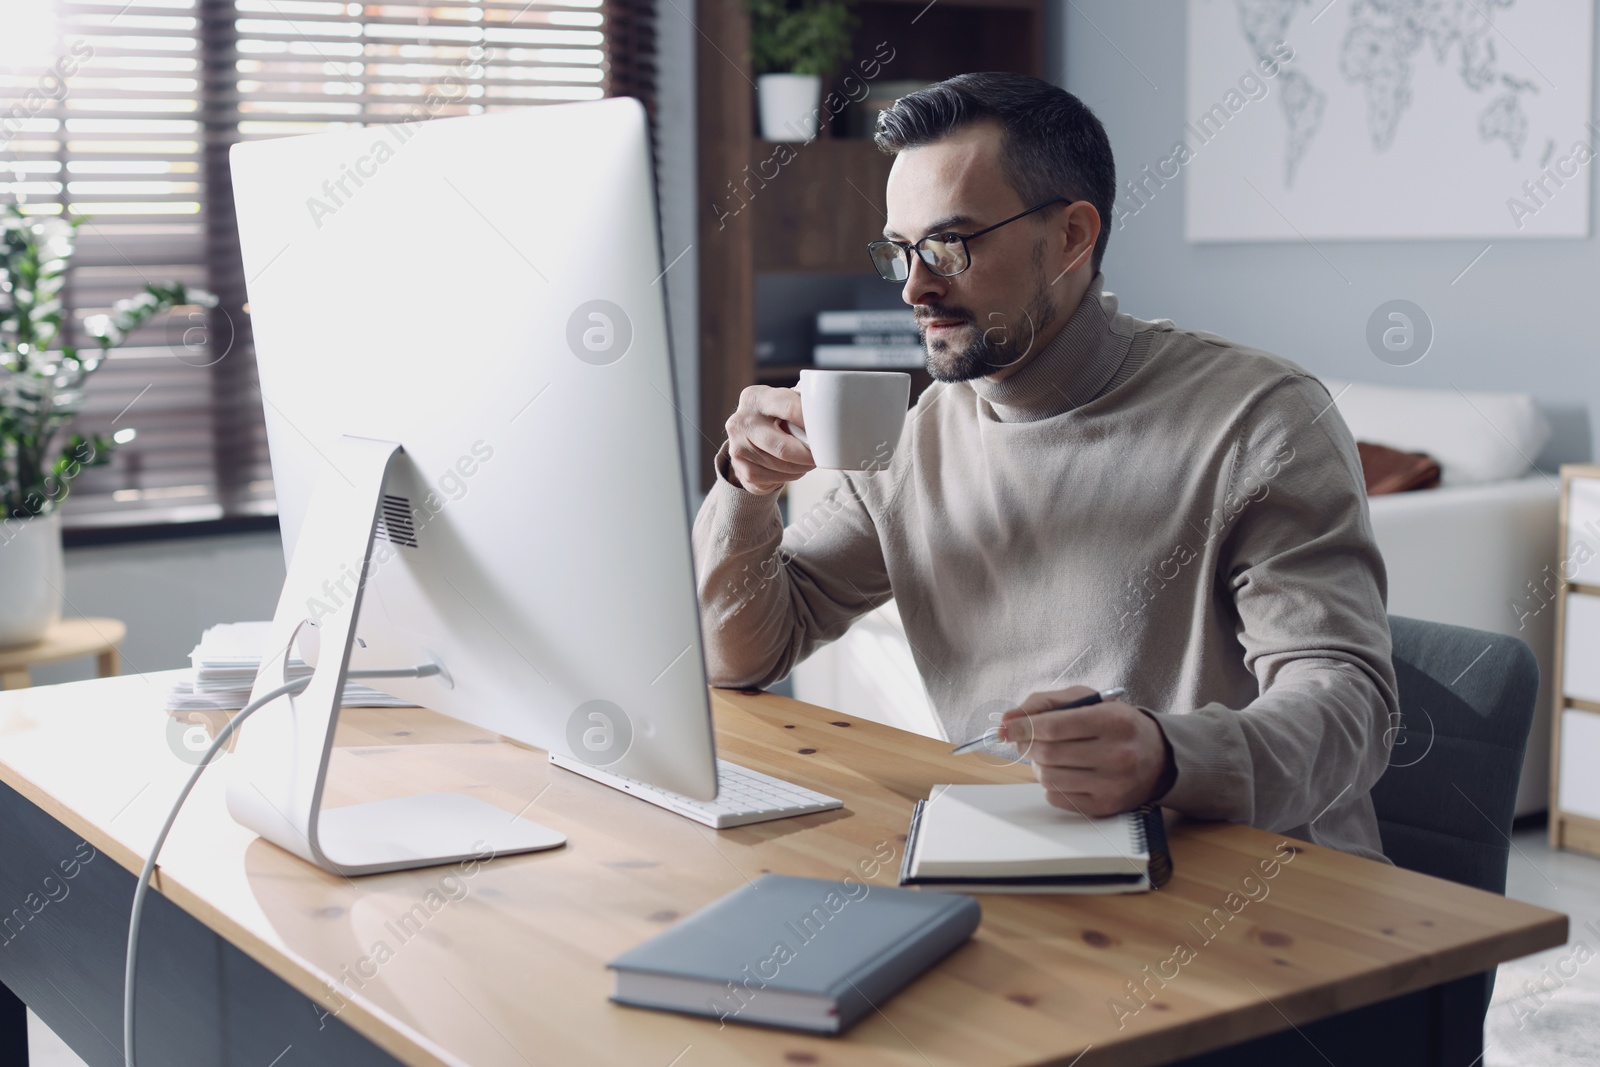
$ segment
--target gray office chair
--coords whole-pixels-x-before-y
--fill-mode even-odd
[[[1372,792],[1385,854],[1398,866],[1503,895],[1505,889],[1514,807],[1539,685],[1539,666],[1530,648],[1517,638],[1454,626],[1390,616],[1402,719],[1394,735],[1389,768]],[[1449,1058],[1468,1063],[1481,1056],[1482,1022],[1493,992],[1494,970],[1453,983],[1440,995],[1444,1011],[1463,1015],[1463,1039],[1475,1042]]]
[[[1465,628],[1392,616],[1390,620],[1402,718],[1395,733],[1389,768],[1372,792],[1386,855],[1399,866],[1496,893],[1504,893],[1510,846],[1509,836],[1528,733],[1535,708],[1540,673],[1533,652],[1520,639]]]
[[[1402,720],[1392,725],[1390,766],[1372,792],[1385,854],[1398,866],[1503,895],[1505,887],[1515,800],[1538,688],[1539,670],[1533,653],[1520,639],[1466,628],[1391,616],[1390,622]],[[1287,1064],[1359,1063],[1364,1067],[1414,1067],[1419,1064],[1471,1067],[1482,1060],[1482,1026],[1494,981],[1494,970],[1355,1011],[1182,1062],[1188,1067],[1283,1067]],[[1387,1020],[1433,1012],[1438,1043],[1406,1047],[1381,1039],[1375,1049],[1370,1036],[1396,1032]]]

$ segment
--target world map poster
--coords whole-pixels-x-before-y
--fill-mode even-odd
[[[1589,235],[1591,170],[1600,164],[1600,129],[1591,119],[1594,0],[1189,0],[1186,123],[1170,154],[1124,179],[1125,195],[1185,172],[1187,238],[1196,242],[1339,239],[1582,237]]]

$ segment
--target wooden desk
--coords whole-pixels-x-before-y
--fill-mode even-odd
[[[31,683],[30,667],[92,655],[96,657],[98,677],[115,676],[119,670],[118,647],[126,634],[126,624],[114,618],[64,618],[49,629],[41,640],[29,645],[0,649],[0,688],[9,690],[29,687]]]
[[[549,765],[540,753],[422,710],[346,712],[331,773],[334,804],[428,788],[466,791],[568,833],[564,849],[496,860],[469,873],[443,868],[347,880],[312,868],[236,826],[224,811],[221,774],[203,779],[168,841],[147,928],[140,991],[142,1064],[269,1062],[293,1048],[293,1063],[483,1066],[580,1063],[654,1067],[736,1064],[1156,1064],[1446,981],[1566,941],[1566,916],[1245,827],[1187,824],[1174,834],[1175,879],[1160,893],[1099,897],[983,897],[984,922],[973,941],[842,1039],[804,1036],[613,1006],[605,961],[767,869],[841,879],[885,847],[899,857],[911,804],[938,781],[1017,781],[1026,771],[949,758],[941,743],[782,698],[714,693],[720,750],[729,758],[845,799],[845,810],[716,832]],[[0,976],[94,1063],[116,1063],[121,954],[132,875],[190,767],[170,747],[161,699],[171,676],[148,675],[0,693],[0,778],[8,807],[0,813],[1,905],[42,884],[55,850],[67,859],[78,836],[101,855],[82,865],[61,902],[47,904],[0,952]],[[1127,985],[1165,968],[1180,942],[1195,950],[1146,1007],[1119,1020],[1110,1004],[1136,1005]],[[1265,880],[1261,863],[1290,856]],[[869,879],[893,885],[893,864]]]

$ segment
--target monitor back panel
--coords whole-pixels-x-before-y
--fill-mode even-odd
[[[378,667],[441,659],[454,687],[429,679],[380,683],[393,692],[497,732],[692,795],[705,796],[715,773],[663,299],[645,115],[634,100],[620,99],[242,144],[233,149],[234,186],[269,442],[286,553],[292,557],[314,479],[330,466],[331,443],[343,434],[398,441],[406,451],[386,484],[376,565],[366,591],[353,667]],[[352,588],[350,575],[329,575],[326,609]]]

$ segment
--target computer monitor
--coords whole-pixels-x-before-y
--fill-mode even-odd
[[[317,669],[310,689],[265,706],[241,729],[227,791],[233,816],[270,840],[334,871],[358,874],[558,844],[560,835],[454,792],[324,810],[321,801],[343,671],[430,666],[433,676],[370,683],[463,721],[693,798],[713,799],[717,782],[666,321],[646,115],[636,100],[617,99],[239,144],[232,151],[234,193],[288,576],[275,616],[269,663],[295,641]],[[282,669],[261,672],[259,697]]]

